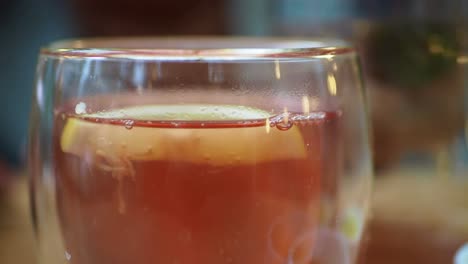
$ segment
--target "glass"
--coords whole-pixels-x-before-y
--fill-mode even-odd
[[[40,263],[110,264],[189,263],[306,263],[339,264],[354,263],[363,234],[368,211],[372,176],[365,97],[356,52],[341,41],[238,38],[130,38],[126,39],[93,39],[57,42],[42,50],[39,58],[31,124],[29,151],[29,170],[32,177],[33,211],[38,237]]]

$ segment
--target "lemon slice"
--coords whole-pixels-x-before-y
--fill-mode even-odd
[[[228,105],[145,105],[143,106],[139,106],[110,111],[101,112],[85,115],[86,117],[97,118],[124,119],[140,120],[161,121],[171,120],[184,121],[218,121],[264,119],[270,117],[269,113],[262,110],[244,106]]]
[[[62,133],[60,142],[62,151],[88,159],[96,155],[104,157],[111,164],[117,165],[130,161],[159,160],[180,161],[218,166],[241,164],[252,164],[263,162],[306,158],[306,151],[304,141],[298,128],[294,126],[285,132],[265,126],[234,128],[175,128],[147,127],[135,126],[130,129],[123,126],[87,121],[80,118],[71,117],[67,120]],[[149,105],[109,111],[101,113],[85,114],[81,117],[156,121],[167,120],[211,121],[248,120],[268,118],[270,113],[258,109],[240,106],[208,105]]]

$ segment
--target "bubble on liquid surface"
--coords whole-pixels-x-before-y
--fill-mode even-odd
[[[271,117],[269,122],[271,127],[275,127],[283,131],[290,129],[294,125],[298,125],[313,122],[317,122],[326,118],[326,112],[315,112],[307,114],[301,114],[288,112],[284,112],[284,113]]]
[[[134,121],[132,120],[127,120],[124,122],[124,126],[126,129],[130,129],[129,130],[133,128],[134,124]]]
[[[280,130],[284,131],[288,130],[293,126],[293,122],[292,121],[289,121],[285,122],[281,122],[276,124],[276,127]]]
[[[75,107],[75,112],[77,115],[86,114],[87,110],[86,112],[86,103],[82,102],[79,102]]]
[[[270,125],[271,127],[275,127],[282,131],[284,131],[288,130],[294,125],[293,121],[290,117],[291,114],[289,112],[285,112],[285,113],[280,114],[270,118]]]

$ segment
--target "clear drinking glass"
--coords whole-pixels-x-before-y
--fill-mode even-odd
[[[306,263],[339,264],[354,263],[364,229],[372,180],[366,105],[356,52],[340,41],[326,40],[255,39],[235,38],[130,38],[126,39],[93,39],[57,42],[41,50],[39,59],[31,123],[29,155],[29,171],[32,177],[33,213],[38,236],[40,263],[108,264],[151,263],[177,264],[242,263]]]

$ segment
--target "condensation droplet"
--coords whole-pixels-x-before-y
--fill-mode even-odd
[[[133,128],[134,122],[133,120],[126,120],[124,123],[125,128],[130,130],[131,129]]]

